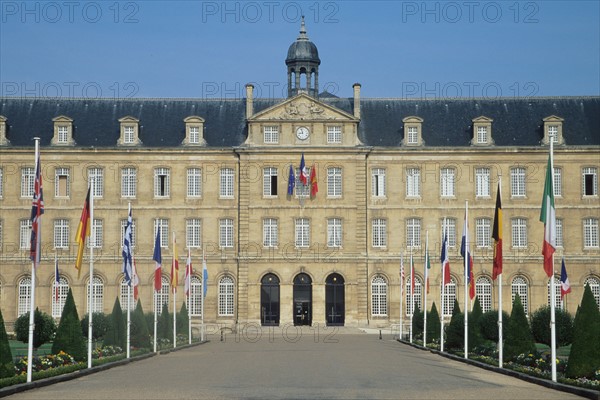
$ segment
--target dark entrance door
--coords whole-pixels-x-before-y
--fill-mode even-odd
[[[345,302],[344,279],[341,275],[334,273],[327,277],[326,282],[326,308],[325,310],[327,326],[335,325],[340,326],[344,325],[345,313]]]
[[[293,310],[294,314],[294,325],[312,325],[312,280],[306,273],[299,273],[294,279],[293,298],[294,306]]]
[[[261,322],[263,326],[275,326],[279,325],[280,313],[280,294],[279,281],[278,277],[273,274],[266,274],[261,281]]]

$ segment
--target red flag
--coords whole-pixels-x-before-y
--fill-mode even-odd
[[[448,239],[446,234],[442,245],[441,261],[442,263],[442,283],[444,286],[451,283],[451,279],[449,259],[448,250]]]
[[[318,191],[318,186],[316,172],[316,166],[317,165],[313,164],[310,174],[311,192],[311,197],[315,197]]]
[[[186,261],[185,280],[184,289],[185,287],[185,293],[186,297],[189,297],[190,287],[190,281],[192,273],[192,269],[191,252],[189,248],[188,249],[188,256]]]
[[[137,301],[139,297],[139,288],[138,290],[139,284],[139,278],[137,274],[136,262],[134,257],[132,257],[133,265],[132,271],[134,292],[134,301]]]
[[[176,244],[175,233],[173,233],[173,256],[171,272],[171,286],[174,294],[175,293],[177,292],[178,280],[179,267],[177,247]]]
[[[79,244],[75,266],[78,271],[78,279],[81,271],[81,265],[82,263],[86,237],[90,236],[90,222],[89,224],[90,216],[90,187],[88,190],[86,198],[82,212],[76,236],[76,242]]]

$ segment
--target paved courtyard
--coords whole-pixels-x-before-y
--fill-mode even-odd
[[[361,333],[357,330],[307,329],[300,331],[293,326],[286,329],[266,330],[247,329],[243,335],[225,334],[223,342],[218,335],[211,335],[209,343],[136,362],[66,382],[13,395],[10,399],[217,399],[443,399],[574,399],[579,397],[556,391],[454,361],[398,343],[387,332],[381,341],[378,335]]]

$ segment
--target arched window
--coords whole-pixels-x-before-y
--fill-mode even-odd
[[[31,297],[31,278],[28,276],[23,278],[19,281],[18,288],[18,315],[20,316],[30,311]]]
[[[562,299],[561,298],[561,291],[560,276],[555,276],[554,284],[555,302],[555,306],[553,307],[563,309],[564,307],[564,303]],[[551,304],[551,284],[550,279],[548,279],[547,288],[547,303],[549,307]]]
[[[120,299],[119,299],[122,310],[125,312],[128,310],[128,307],[131,307],[131,311],[135,310],[136,305],[136,301],[134,299],[134,287],[127,284],[125,277],[122,277],[120,284]],[[131,301],[131,303],[128,302]]]
[[[188,299],[188,308],[191,316],[201,316],[202,306],[202,280],[197,276],[192,275],[190,278],[190,293]]]
[[[69,288],[68,280],[64,277],[60,277],[58,284],[54,279],[52,286],[52,294],[51,292],[52,300],[51,302],[52,306],[52,317],[56,318],[60,318],[65,304]]]
[[[584,285],[584,289],[586,285],[589,285],[598,306],[600,309],[600,279],[597,278],[593,276],[590,276],[585,280]]]
[[[492,285],[491,280],[485,276],[481,276],[477,278],[475,287],[476,295],[480,302],[480,304],[484,313],[491,310],[492,302]]]
[[[93,280],[92,289],[92,313],[99,312],[103,312],[103,301],[104,287],[104,283],[102,278],[98,276],[94,276]],[[89,287],[89,280],[86,286],[86,302],[89,302],[90,296],[89,298],[89,293],[90,285]],[[86,314],[88,309],[90,307],[86,308]]]
[[[372,316],[387,316],[387,282],[385,278],[381,275],[377,275],[372,279],[371,286],[371,291],[372,299],[371,303],[372,307]]]
[[[526,315],[528,315],[528,284],[525,278],[521,276],[516,276],[513,280],[511,286],[512,301],[514,304],[514,300],[517,294],[519,295],[522,304]]]
[[[219,284],[219,291],[218,310],[219,316],[234,316],[234,284],[233,279],[229,276],[225,276],[220,279]]]
[[[155,298],[154,311],[158,316],[162,313],[163,305],[165,304],[169,304],[170,287],[170,283],[168,278],[162,275],[161,280],[161,287],[160,291],[158,291],[154,297]]]
[[[422,298],[422,282],[420,278],[416,276],[414,278],[415,282],[414,287],[414,292],[411,297],[410,272],[407,277],[405,286],[406,302],[406,315],[411,316],[414,311],[415,303],[419,308],[419,310],[423,311]]]
[[[444,295],[442,311],[442,315],[446,317],[452,315],[455,299],[456,301],[456,281],[452,276],[450,282],[445,286],[443,295]]]

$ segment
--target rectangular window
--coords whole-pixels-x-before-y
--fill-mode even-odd
[[[268,143],[275,144],[279,142],[279,127],[277,126],[265,126],[263,127],[264,139],[264,143]]]
[[[158,231],[160,228],[160,244],[161,248],[168,248],[170,239],[169,234],[169,223],[168,219],[156,218],[154,221],[154,226],[153,243],[155,243],[155,239]]]
[[[375,248],[383,248],[387,246],[387,241],[386,220],[384,219],[374,219],[372,222],[372,246]]]
[[[455,197],[455,172],[454,168],[442,168],[440,172],[440,182],[441,186],[440,188],[442,197]]]
[[[527,248],[527,227],[526,220],[522,218],[513,218],[512,221],[512,246],[515,248]]]
[[[442,243],[446,234],[448,238],[448,247],[452,247],[456,246],[456,219],[452,218],[446,218],[441,220],[442,232],[441,241]]]
[[[187,197],[201,197],[202,193],[202,170],[199,168],[187,168]]]
[[[197,144],[200,142],[200,138],[199,127],[190,127],[189,130],[189,143],[193,144]]]
[[[386,197],[385,174],[385,169],[381,168],[372,168],[372,197]]]
[[[202,228],[201,221],[202,220],[194,218],[195,219],[186,219],[186,248],[201,248],[201,232]]]
[[[68,249],[69,245],[69,224],[68,220],[64,219],[58,219],[54,221],[54,249]]]
[[[342,197],[342,169],[338,167],[329,167],[327,170],[328,177],[327,184],[327,197]]]
[[[558,197],[562,196],[562,169],[558,167],[554,167],[553,183],[554,197]]]
[[[417,144],[418,142],[418,128],[413,126],[414,127],[408,127],[408,132],[407,136],[408,144]]]
[[[103,175],[103,168],[93,167],[88,169],[88,180],[91,184],[92,180],[94,183],[94,187],[93,185],[94,190],[93,194],[94,198],[103,198],[103,186],[104,182]]]
[[[31,220],[27,219],[20,220],[20,231],[19,235],[20,239],[20,249],[23,250],[30,249],[31,241],[31,233],[32,225]]]
[[[263,221],[263,247],[276,247],[278,244],[278,221],[273,218],[264,218]]]
[[[87,242],[87,247],[102,248],[103,242],[103,221],[100,219],[94,219],[93,223],[93,227],[91,227],[90,232],[90,237]]]
[[[328,218],[327,239],[327,243],[328,247],[342,247],[342,222],[340,218]]]
[[[407,248],[420,247],[421,243],[421,220],[417,218],[409,218],[406,222],[406,244]]]
[[[557,217],[555,221],[556,231],[556,246],[559,247],[563,247],[563,220],[558,218]]]
[[[420,197],[420,168],[407,168],[406,173],[406,197]]]
[[[296,171],[295,182],[295,191],[296,197],[300,198],[304,198],[309,197],[310,193],[310,183],[308,178],[307,180],[309,184],[305,185],[301,183],[300,176],[300,169],[296,167],[295,173]],[[310,168],[306,167],[307,172],[307,176],[310,177]]]
[[[26,167],[21,169],[21,197],[29,198],[33,198],[35,181],[35,172],[34,167]]]
[[[273,167],[268,167],[263,169],[263,195],[269,197],[273,197],[277,196],[277,183],[278,173],[277,168]]]
[[[485,167],[475,168],[476,182],[476,197],[490,197],[490,168]]]
[[[167,168],[155,168],[154,181],[154,194],[155,198],[166,198],[170,196],[170,170]]]
[[[233,198],[234,194],[234,170],[231,168],[222,168],[220,171],[220,190],[219,194],[221,198]]]
[[[121,169],[121,194],[123,198],[135,198],[137,189],[137,172],[135,168],[131,167],[126,167]]]
[[[487,126],[478,126],[477,129],[477,143],[482,144],[484,144],[488,142]]]
[[[124,129],[124,138],[123,142],[129,144],[134,143],[134,127],[132,126],[125,126]]]
[[[327,129],[327,143],[332,144],[337,144],[342,143],[342,135],[341,126],[328,126]]]
[[[585,218],[584,221],[584,248],[599,248],[599,228],[598,219],[592,218]]]
[[[558,143],[558,126],[556,125],[551,125],[549,126],[548,127],[548,134],[549,138],[554,142],[552,143]]]
[[[491,220],[488,218],[478,218],[475,220],[476,230],[476,241],[477,247],[482,248],[487,247],[491,247]]]
[[[58,132],[58,143],[63,144],[68,143],[68,127],[66,126],[58,126],[57,130]]]
[[[511,197],[526,197],[526,192],[525,179],[526,173],[525,168],[521,167],[515,167],[511,169],[511,174],[510,178],[511,188]]]
[[[582,190],[583,192],[583,196],[598,196],[598,185],[597,172],[597,168],[593,167],[588,167],[583,169],[583,186]]]
[[[295,246],[305,248],[310,246],[310,227],[309,220],[305,218],[300,218],[295,220]]]
[[[233,248],[233,219],[220,219],[219,222],[219,244],[221,248]]]
[[[68,197],[70,193],[70,189],[69,174],[70,173],[69,168],[55,168],[55,197]]]
[[[132,218],[132,223],[131,232],[132,230],[131,247],[135,249],[136,241],[136,220]],[[121,222],[121,235],[120,245],[121,247],[124,243],[125,235],[127,224],[127,219],[122,219]]]

